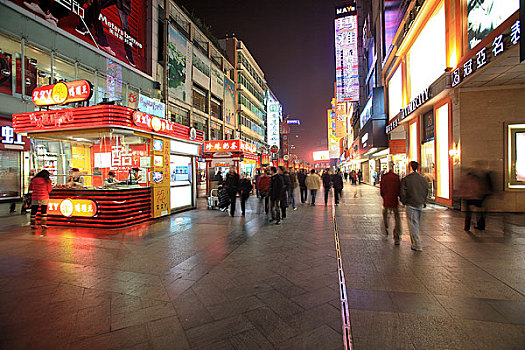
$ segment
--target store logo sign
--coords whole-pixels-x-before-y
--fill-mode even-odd
[[[165,116],[166,105],[161,102],[143,95],[139,93],[138,106],[139,111],[161,118],[164,118]]]
[[[356,8],[355,4],[350,6],[338,7],[336,9],[336,16],[353,15],[355,15],[357,11],[356,12]]]
[[[408,106],[403,109],[402,108],[402,113],[401,120],[405,119],[408,116],[412,113],[418,108],[425,103],[430,99],[430,89],[428,86],[423,92],[418,95],[410,102]]]
[[[80,81],[66,82],[60,82],[56,84],[38,87],[32,91],[32,99],[34,104],[38,106],[65,105],[64,104],[86,101],[90,99],[92,95],[92,84],[85,80],[78,80]]]
[[[87,199],[69,199],[50,199],[48,205],[48,214],[53,215],[61,215],[67,217],[94,217],[97,213],[98,207],[95,201]]]

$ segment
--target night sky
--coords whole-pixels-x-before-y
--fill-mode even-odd
[[[236,37],[244,42],[264,72],[268,84],[283,106],[284,113],[302,121],[302,135],[296,143],[298,156],[310,162],[312,150],[327,150],[327,116],[326,111],[333,95],[335,76],[333,20],[335,2],[330,0],[307,0],[301,1],[279,0],[250,1],[238,0],[177,0],[181,4],[210,27],[215,37],[221,39],[234,33]]]

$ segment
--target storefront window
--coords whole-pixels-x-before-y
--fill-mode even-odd
[[[435,197],[435,152],[434,129],[434,119],[433,112],[432,110],[421,117],[422,123],[422,130],[421,161],[421,174],[424,176],[428,183],[429,189],[429,198],[434,199]]]
[[[231,129],[226,127],[225,129],[224,127],[224,139],[226,140],[230,140],[235,138],[234,135],[235,135],[234,130]]]
[[[1,150],[0,153],[0,199],[15,198],[20,198],[20,152],[14,151],[9,151]]]
[[[170,117],[171,121],[184,125],[189,126],[190,124],[190,116],[189,111],[186,110],[175,106],[171,106],[170,109]]]
[[[75,63],[60,58],[55,55],[53,65],[53,73],[55,81],[75,81]]]
[[[210,139],[213,140],[222,140],[223,138],[222,133],[222,129],[223,129],[222,125],[214,123],[211,123],[210,128],[210,134],[211,132]]]
[[[391,120],[399,113],[403,106],[403,98],[402,93],[403,89],[402,82],[402,68],[400,64],[392,76],[389,82],[388,86],[389,120]]]
[[[193,107],[194,107],[201,111],[205,113],[208,113],[207,100],[207,92],[199,88],[194,86],[193,89]]]
[[[193,205],[193,200],[192,184],[193,176],[192,158],[187,156],[182,156],[171,154],[170,157],[170,179],[171,191],[170,195],[171,201],[171,209],[175,209]]]
[[[205,140],[209,140],[208,129],[208,123],[207,119],[202,117],[195,114],[194,113],[193,127],[198,130],[200,130],[204,132],[204,136]]]
[[[441,4],[438,9],[428,21],[410,49],[407,58],[407,65],[410,83],[410,99],[419,94],[423,91],[445,72],[447,66],[446,59],[446,42],[445,13],[443,4]]]
[[[435,121],[436,137],[436,152],[437,180],[436,197],[447,199],[450,199],[450,191],[449,184],[450,186],[449,142],[449,108],[448,104],[446,104],[436,109]]]
[[[512,124],[507,127],[508,146],[507,153],[508,162],[507,187],[511,189],[519,189],[517,188],[525,189],[525,124]]]
[[[224,119],[223,118],[222,109],[222,102],[219,100],[212,97],[211,100],[211,107],[210,114],[211,116],[220,120]]]
[[[52,84],[51,73],[51,60],[50,53],[42,51],[29,45],[25,45],[25,52],[26,56],[25,63],[25,91],[26,95],[31,95],[32,91],[38,86],[40,86]],[[21,60],[17,59],[16,63],[17,69],[17,85],[16,89],[17,93],[22,93],[21,82]]]
[[[90,83],[94,85],[95,83],[95,72],[83,67],[79,66],[77,72],[77,79],[82,80],[86,80],[90,82]],[[89,99],[89,104],[92,105],[96,104],[95,101],[95,95],[93,92],[93,94],[90,100]]]
[[[20,41],[11,40],[11,39],[4,36],[0,35],[0,93],[11,95],[13,94],[14,82],[16,81],[17,73],[15,64],[16,60],[20,58],[21,54],[21,45]]]

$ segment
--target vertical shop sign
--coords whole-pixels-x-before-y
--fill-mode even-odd
[[[191,96],[191,45],[182,34],[177,31],[173,26],[169,26],[168,57],[168,82],[169,94],[178,99],[185,102],[190,102]]]
[[[336,123],[335,110],[333,109],[329,109],[327,113],[328,115],[328,140],[329,154],[330,158],[339,158],[339,144],[337,138],[336,139],[335,128]]]
[[[338,103],[336,106],[336,117],[335,134],[336,138],[341,138],[347,136],[346,131],[347,130],[346,123],[347,118],[346,111],[346,103]]]
[[[267,130],[268,146],[275,146],[279,147],[279,135],[280,121],[282,114],[282,107],[279,102],[270,94],[268,94],[267,109],[267,124],[268,122]]]
[[[335,37],[336,71],[336,93],[337,101],[342,102],[346,101],[351,102],[355,102],[359,100],[359,88],[358,55],[357,44],[358,34],[357,13],[355,8],[355,4],[348,6],[346,11],[337,14],[341,17],[335,19]]]

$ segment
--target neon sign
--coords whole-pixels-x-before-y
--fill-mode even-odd
[[[40,106],[44,106],[61,105],[89,100],[92,95],[92,88],[91,83],[85,80],[77,80],[79,81],[65,82],[60,82],[56,84],[38,87],[32,91],[32,100],[35,105]]]

